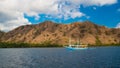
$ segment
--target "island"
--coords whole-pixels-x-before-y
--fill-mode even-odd
[[[65,24],[55,23],[51,21],[46,21],[38,24],[30,25],[19,26],[21,27],[15,28],[15,29],[8,32],[6,32],[0,31],[0,48],[14,48],[37,47],[63,47],[67,45],[69,45],[69,40],[70,36],[72,39],[72,43],[75,44],[78,39],[80,39],[80,42],[84,44],[89,44],[87,45],[91,47],[94,46],[120,46],[120,28],[108,28],[104,26],[98,25],[90,21],[78,22],[74,22],[69,24]]]

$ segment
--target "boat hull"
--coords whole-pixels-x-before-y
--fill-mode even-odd
[[[77,50],[88,49],[87,47],[83,48],[79,48],[69,47],[65,47],[68,49],[73,50]]]

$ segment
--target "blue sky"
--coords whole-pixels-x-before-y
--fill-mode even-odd
[[[60,23],[68,23],[79,22],[88,20],[93,22],[97,24],[106,26],[110,28],[112,28],[116,27],[116,26],[120,21],[120,0],[118,0],[118,2],[114,4],[111,5],[97,6],[92,5],[94,6],[88,6],[88,7],[81,5],[82,6],[78,9],[82,12],[84,13],[89,17],[82,16],[84,17],[77,17],[73,19],[74,18],[70,18],[66,20],[63,18],[59,18],[61,19],[53,17],[49,18],[45,17],[47,15],[45,14],[41,14],[38,16],[42,17],[38,20],[35,20],[35,17],[32,17],[25,15],[25,19],[26,18],[31,22],[33,23],[31,24],[35,24],[48,20]]]
[[[120,28],[120,0],[0,0],[1,9],[0,10],[0,30],[7,31],[9,31],[15,28],[23,25],[32,24],[37,24],[44,21],[48,20],[59,23],[66,23],[64,24],[75,22],[80,22],[88,20],[100,25],[103,25],[110,28]]]

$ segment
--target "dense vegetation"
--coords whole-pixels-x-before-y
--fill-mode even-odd
[[[89,44],[89,47],[95,47],[106,46],[120,46],[120,44],[100,44],[102,45],[98,44],[92,44],[94,45]]]
[[[49,42],[43,43],[45,44],[41,43],[39,44],[35,44],[23,43],[16,43],[4,42],[0,42],[0,48],[26,48],[39,47],[62,47],[62,45],[54,44],[50,44]]]
[[[4,42],[0,42],[0,48],[27,48],[40,47],[63,47],[63,45],[53,44],[49,43],[51,42],[46,42],[38,44],[34,44],[24,43],[16,43]],[[120,44],[103,44],[99,45],[101,44],[97,44],[95,45],[89,45],[89,47],[103,46],[120,46]]]
[[[63,45],[56,44],[50,43],[53,41],[48,40],[43,42],[42,42],[38,44],[24,43],[19,43],[5,42],[0,42],[0,48],[27,48],[40,47],[63,47]],[[90,47],[103,46],[120,46],[120,44],[102,44],[98,37],[96,37],[96,44],[92,45],[89,44],[88,46]],[[67,45],[66,44],[66,46],[67,46]]]

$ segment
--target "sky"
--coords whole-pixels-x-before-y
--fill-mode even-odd
[[[96,24],[108,27],[109,28],[120,28],[120,0],[0,0],[0,30],[4,31],[8,31],[12,30],[17,27],[24,25],[33,24],[37,24],[41,22],[43,22],[47,20],[54,21],[52,22],[67,24],[67,23],[80,22],[88,20],[91,21]]]

